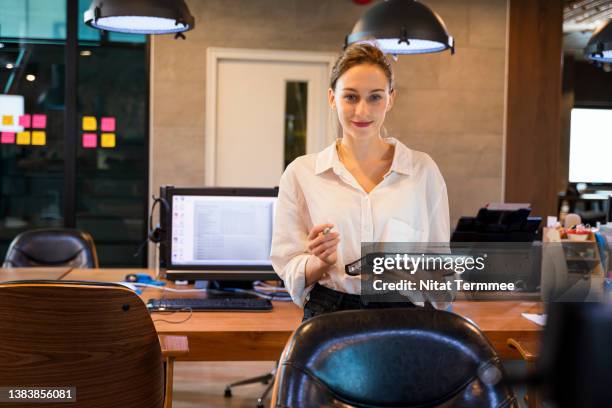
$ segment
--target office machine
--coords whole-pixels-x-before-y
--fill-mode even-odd
[[[512,282],[523,291],[533,291],[538,289],[540,282],[540,271],[542,248],[540,229],[541,217],[530,217],[531,208],[515,208],[511,205],[481,208],[476,217],[461,217],[451,237],[452,247],[473,247],[479,251],[487,253],[487,268],[482,271],[472,271],[465,274],[465,280],[473,282]]]
[[[179,188],[171,186],[163,186],[160,192],[166,208],[161,213],[161,223],[163,231],[160,252],[161,266],[166,269],[166,275],[169,280],[197,280],[248,281],[272,279],[279,279],[274,272],[269,257],[271,246],[274,210],[278,192],[278,188]]]
[[[511,210],[503,209],[490,209],[485,207],[480,209],[476,217],[460,217],[455,230],[452,235],[451,242],[531,242],[539,238],[539,229],[541,221],[541,217],[530,217],[531,208],[523,208]]]

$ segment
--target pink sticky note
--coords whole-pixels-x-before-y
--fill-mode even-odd
[[[46,128],[47,115],[41,114],[36,114],[32,116],[32,128],[42,129]]]
[[[3,144],[14,144],[15,142],[15,133],[13,132],[2,132],[0,136],[0,143]]]
[[[30,128],[31,126],[31,115],[27,114],[19,116],[19,126],[25,127],[26,128]]]
[[[96,148],[97,146],[97,134],[95,133],[84,133],[82,136],[82,144],[83,148]]]
[[[106,132],[114,132],[116,127],[116,121],[115,117],[102,117],[101,120],[101,131]]]

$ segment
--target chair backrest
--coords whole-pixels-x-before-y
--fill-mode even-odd
[[[95,245],[91,235],[82,231],[71,229],[38,229],[24,232],[15,237],[8,249],[4,262],[3,267],[25,267],[48,266],[67,266],[77,268],[95,268],[99,266]]]
[[[482,407],[515,407],[516,401],[511,389],[503,385],[487,385],[478,378],[479,369],[489,367],[503,375],[503,369],[496,353],[488,341],[475,325],[455,314],[442,311],[413,308],[346,311],[321,315],[306,322],[297,329],[287,345],[280,360],[273,405],[279,407],[325,406],[330,407],[442,407],[459,406]]]
[[[0,386],[76,387],[76,406],[83,408],[129,407],[134,408],[162,408],[164,395],[164,373],[161,349],[156,330],[143,302],[133,291],[119,285],[84,282],[31,281],[0,284]],[[59,407],[67,404],[48,405],[40,404],[41,408],[48,406]]]

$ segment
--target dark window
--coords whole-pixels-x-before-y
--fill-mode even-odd
[[[308,83],[300,81],[288,81],[286,84],[285,119],[285,139],[284,148],[285,168],[295,159],[305,154],[306,150],[307,116],[307,107]]]
[[[66,70],[67,36],[67,0],[0,0],[0,184],[0,256],[4,255],[11,240],[20,232],[28,229],[47,227],[74,227],[88,231],[94,237],[102,266],[146,266],[146,250],[136,257],[132,256],[146,237],[146,207],[148,191],[148,63],[146,36],[103,33],[82,24],[82,12],[90,5],[90,0],[78,0],[78,63]],[[63,91],[67,80],[77,84],[77,99],[72,111],[76,117],[67,119],[78,123],[76,138],[66,138],[65,129],[66,98]],[[66,170],[65,143],[74,143],[76,170]],[[74,214],[65,215],[65,197],[75,197]]]

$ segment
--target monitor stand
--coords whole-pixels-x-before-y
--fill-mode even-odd
[[[253,290],[253,281],[243,281],[225,280],[227,281],[219,280],[195,280],[195,287],[199,289],[206,289],[223,290],[235,288],[242,289]]]
[[[237,289],[252,290],[253,281],[237,281],[195,280],[195,289],[206,289],[207,291],[204,297],[209,298],[225,298],[229,299],[234,298],[259,298],[255,294],[232,291],[232,289]]]

